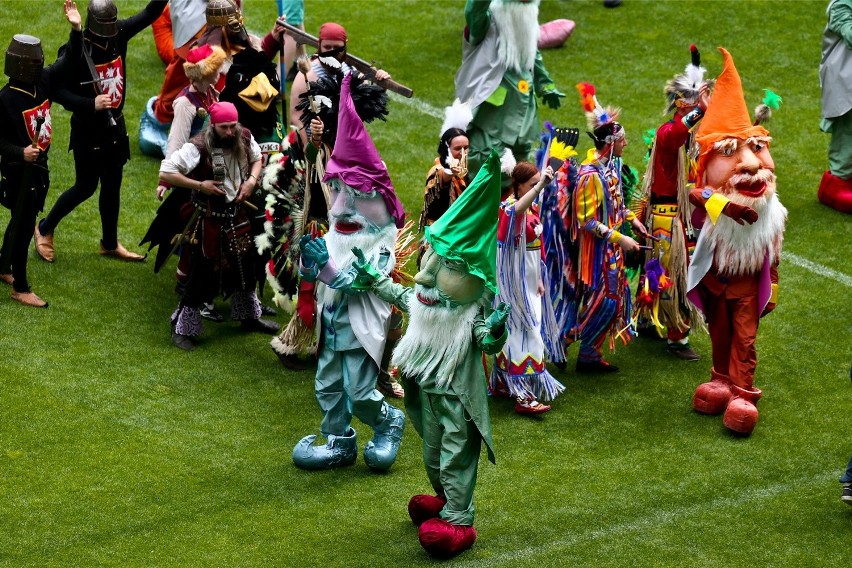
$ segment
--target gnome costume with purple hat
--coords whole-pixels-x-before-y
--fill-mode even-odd
[[[374,437],[364,448],[364,461],[371,469],[381,471],[389,469],[395,460],[400,443],[405,420],[404,412],[386,403],[383,396],[375,387],[385,344],[391,306],[371,293],[354,293],[348,288],[358,274],[353,267],[353,246],[363,250],[370,261],[383,274],[389,274],[395,266],[394,252],[397,230],[404,224],[404,211],[396,195],[386,168],[355,110],[350,91],[351,76],[347,76],[342,83],[336,143],[323,180],[330,187],[329,231],[325,237],[312,239],[308,234],[302,238],[300,272],[303,279],[318,281],[317,306],[319,331],[318,367],[315,383],[316,397],[323,414],[320,430],[328,443],[315,446],[316,435],[308,435],[298,442],[293,451],[294,464],[304,469],[325,469],[353,464],[357,456],[357,437],[350,423],[353,414],[374,430]]]

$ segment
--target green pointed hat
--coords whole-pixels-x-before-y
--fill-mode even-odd
[[[501,180],[500,161],[498,154],[493,150],[472,182],[437,221],[425,229],[425,237],[435,252],[446,259],[464,263],[469,273],[482,279],[493,293],[497,293],[496,273],[497,229],[501,190]]]

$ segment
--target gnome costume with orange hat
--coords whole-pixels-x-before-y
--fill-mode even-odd
[[[693,406],[696,411],[712,415],[724,413],[723,424],[732,431],[746,435],[752,433],[758,418],[756,404],[762,393],[752,385],[757,361],[755,346],[759,318],[773,310],[777,300],[778,266],[787,214],[776,193],[774,163],[769,151],[769,131],[750,120],[739,77],[731,55],[721,47],[724,64],[709,105],[696,137],[700,150],[697,172],[697,187],[690,192],[690,200],[696,207],[693,224],[702,229],[688,271],[687,296],[705,316],[711,337],[713,365],[710,381],[700,385],[694,393]]]
[[[315,383],[315,394],[323,415],[320,430],[328,443],[315,446],[316,435],[308,435],[297,443],[293,451],[294,464],[305,469],[326,469],[353,464],[357,456],[357,436],[350,423],[353,415],[374,430],[374,437],[364,448],[364,461],[372,470],[383,471],[389,469],[395,461],[402,435],[405,419],[404,412],[386,403],[381,393],[375,388],[387,335],[391,305],[371,293],[351,293],[349,287],[357,275],[352,247],[362,249],[372,264],[385,276],[394,269],[397,231],[404,223],[404,211],[395,192],[387,170],[355,109],[350,90],[351,73],[342,82],[336,142],[323,179],[330,189],[329,232],[323,237],[303,236],[301,240],[300,275],[304,281],[317,281],[317,310],[319,329],[318,365]]]

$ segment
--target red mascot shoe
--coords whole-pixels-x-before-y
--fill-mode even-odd
[[[698,386],[694,394],[693,401],[693,406],[694,410],[700,413],[711,415],[717,415],[723,413],[731,398],[731,390],[732,384],[728,376],[716,372],[715,370],[711,369],[711,381],[702,384]]]
[[[758,411],[755,405],[762,395],[762,391],[753,387],[750,389],[745,389],[732,385],[731,389],[733,396],[727,407],[723,419],[723,423],[729,430],[746,436],[751,434],[755,427],[758,419]]]
[[[413,523],[418,526],[430,519],[437,518],[446,503],[446,499],[430,495],[420,494],[412,497],[408,504],[408,513]]]
[[[843,179],[833,175],[830,171],[826,171],[823,176],[818,191],[818,198],[820,202],[827,206],[844,213],[852,214],[852,180],[848,179]]]
[[[455,525],[441,519],[435,518],[426,521],[420,525],[419,534],[419,539],[422,546],[431,556],[438,558],[450,558],[472,547],[477,537],[475,528],[471,526]]]

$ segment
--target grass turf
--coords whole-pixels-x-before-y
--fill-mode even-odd
[[[151,262],[129,266],[98,257],[98,199],[92,198],[65,219],[56,232],[57,262],[51,266],[31,255],[30,277],[34,290],[52,303],[48,310],[34,310],[0,298],[0,566],[122,565],[359,566],[432,564],[419,545],[404,508],[411,495],[429,490],[414,430],[407,428],[397,465],[386,476],[369,473],[362,462],[340,471],[309,473],[294,469],[289,454],[297,439],[319,428],[310,372],[285,372],[267,346],[268,337],[240,333],[232,324],[208,324],[198,350],[188,355],[170,345],[168,317],[176,302],[170,268],[154,276]],[[493,401],[492,411],[498,466],[482,463],[476,497],[479,540],[473,549],[448,564],[461,566],[564,565],[840,565],[847,562],[849,509],[839,502],[837,478],[848,458],[847,414],[850,316],[848,284],[818,275],[787,259],[782,265],[780,307],[761,325],[756,385],[764,389],[759,426],[748,440],[728,435],[717,418],[698,416],[689,409],[693,387],[708,376],[710,347],[706,335],[693,337],[703,360],[685,364],[665,355],[662,343],[641,339],[610,356],[623,372],[595,379],[558,372],[567,389],[551,413],[536,421],[514,415],[509,401]],[[629,138],[626,159],[642,169],[641,133],[663,121],[662,83],[686,64],[688,43],[698,43],[711,75],[719,72],[722,58],[711,48],[722,44],[734,54],[751,108],[769,87],[785,97],[770,126],[781,197],[790,212],[785,251],[846,275],[850,248],[842,234],[850,219],[818,205],[814,194],[826,162],[827,136],[818,131],[819,95],[817,71],[825,2],[689,2],[628,0],[617,10],[604,10],[599,0],[543,0],[540,20],[571,17],[578,27],[564,48],[543,53],[556,84],[568,95],[560,111],[543,110],[543,117],[566,127],[584,123],[573,85],[581,80],[595,83],[602,103],[621,105]],[[430,115],[453,99],[452,77],[459,63],[463,1],[348,1],[307,2],[306,29],[315,33],[321,22],[333,19],[348,27],[352,53],[378,62],[415,91],[420,108],[394,100],[388,123],[369,127],[408,212],[419,213],[423,177],[432,160],[441,119]],[[153,217],[157,162],[140,155],[133,141],[134,157],[125,169],[119,237],[132,248]],[[67,35],[60,2],[5,0],[2,37],[28,32],[42,38],[48,63]],[[127,112],[132,140],[146,99],[157,92],[163,72],[147,30],[130,44]],[[73,164],[67,148],[69,114],[55,105],[50,206],[73,181]],[[272,27],[274,3],[247,0],[246,21],[254,31]],[[122,17],[144,5],[136,0],[119,3]],[[371,431],[356,421],[362,448]]]

